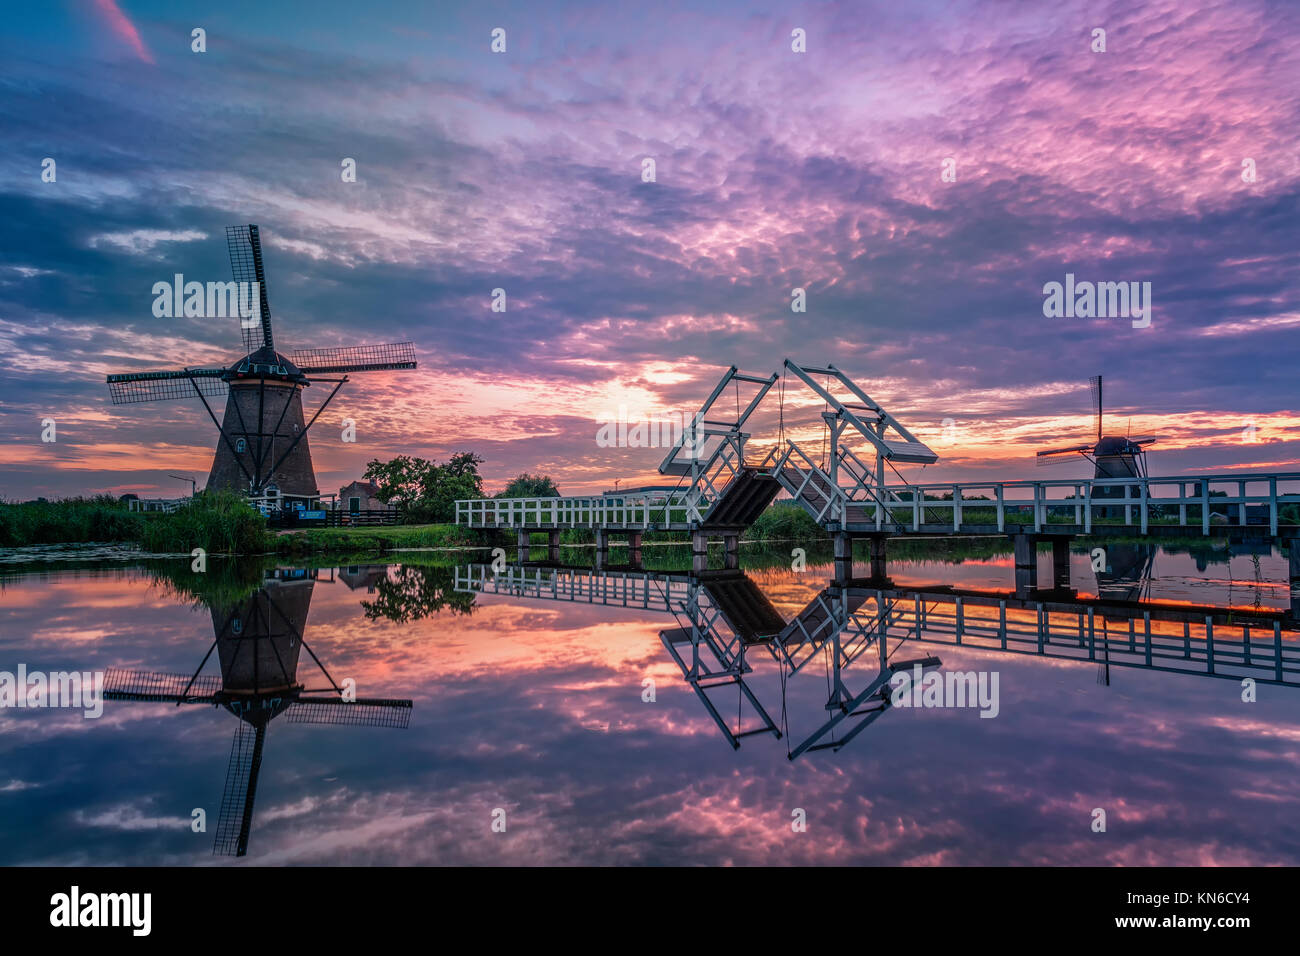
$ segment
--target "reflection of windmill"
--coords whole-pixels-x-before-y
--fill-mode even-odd
[[[1146,477],[1147,472],[1145,458],[1145,446],[1155,443],[1156,437],[1105,436],[1103,432],[1103,402],[1102,375],[1091,377],[1090,383],[1093,398],[1096,441],[1037,452],[1037,464],[1044,465],[1070,460],[1078,453],[1095,465],[1094,479]],[[1092,499],[1105,498],[1127,498],[1130,489],[1126,486],[1094,486],[1091,495]],[[1115,509],[1099,509],[1098,516],[1113,517],[1108,512]]]
[[[256,496],[277,494],[306,500],[319,496],[306,433],[352,372],[411,369],[417,366],[411,343],[296,350],[292,361],[274,349],[258,226],[227,227],[227,241],[235,280],[237,308],[243,335],[244,356],[228,367],[113,374],[106,377],[114,405],[199,396],[215,425],[218,421],[206,398],[227,394],[227,402],[211,472],[207,484],[208,489],[231,488]],[[335,384],[310,421],[305,421],[301,392],[316,380]],[[219,311],[232,312],[228,295]],[[341,378],[318,377],[343,374]]]
[[[105,699],[222,706],[240,718],[234,735],[214,842],[215,854],[245,856],[267,727],[272,719],[284,713],[289,723],[344,724],[407,728],[413,703],[409,700],[373,699],[344,700],[343,692],[302,637],[315,581],[308,577],[287,581],[273,580],[232,608],[211,607],[215,639],[193,676],[158,674],[113,668],[105,674]],[[299,649],[306,649],[329,685],[308,689],[297,677]],[[215,648],[220,665],[220,675],[200,675]]]

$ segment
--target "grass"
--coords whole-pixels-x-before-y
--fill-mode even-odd
[[[126,505],[109,496],[100,496],[20,503],[0,502],[0,547],[24,547],[53,544],[93,542],[133,542],[138,540],[143,531],[145,516],[128,510]]]
[[[210,553],[260,554],[273,549],[274,539],[266,530],[265,521],[241,496],[227,492],[200,495],[189,504],[171,513],[130,512],[127,505],[107,496],[18,503],[0,503],[0,548],[72,543],[125,543],[158,553],[189,552],[198,547]]]
[[[241,496],[232,492],[223,491],[214,493],[203,493],[184,506],[171,513],[151,515],[144,527],[140,543],[145,550],[156,552],[189,552],[198,547],[215,554],[260,554],[274,549],[274,536],[267,530],[264,518]]]
[[[361,554],[389,551],[399,549],[481,547],[489,543],[489,538],[482,533],[454,524],[427,524],[366,527],[309,529],[282,534],[275,539],[274,548],[282,554],[295,555],[314,553]]]

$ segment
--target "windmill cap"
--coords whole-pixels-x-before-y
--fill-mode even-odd
[[[271,379],[279,379],[305,383],[307,379],[306,375],[284,355],[267,346],[264,346],[242,358],[228,369],[225,378],[228,380],[236,378],[260,378],[264,376]]]
[[[1126,437],[1118,436],[1104,437],[1095,445],[1094,455],[1116,455],[1137,453],[1142,451],[1141,447]]]

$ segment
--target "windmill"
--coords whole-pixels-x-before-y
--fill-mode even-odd
[[[302,637],[315,581],[303,571],[301,578],[268,580],[258,591],[229,607],[210,606],[215,637],[194,675],[160,674],[116,668],[106,670],[103,698],[110,700],[220,705],[240,719],[235,730],[214,839],[214,855],[246,855],[268,724],[282,714],[291,723],[408,727],[413,702],[399,699],[358,699],[350,701]],[[327,681],[327,686],[309,689],[297,677],[299,652],[305,649]],[[216,649],[221,673],[201,674]]]
[[[412,343],[294,350],[291,359],[275,350],[258,225],[227,226],[226,234],[233,275],[242,299],[246,290],[257,290],[246,298],[249,308],[239,307],[244,355],[228,367],[188,367],[179,370],[109,374],[107,380],[113,405],[199,397],[220,433],[207,485],[209,489],[233,488],[255,498],[268,497],[299,500],[305,504],[320,497],[306,434],[347,380],[348,373],[415,369],[416,361]],[[328,383],[334,386],[308,422],[305,418],[301,391],[315,383]],[[223,419],[219,423],[208,398],[227,396]]]
[[[1093,400],[1096,440],[1076,445],[1037,452],[1037,465],[1049,465],[1072,459],[1075,454],[1080,455],[1094,464],[1094,480],[1146,477],[1145,448],[1156,441],[1156,437],[1105,436],[1103,430],[1103,400],[1102,375],[1091,377],[1090,383]],[[1093,499],[1128,498],[1130,493],[1129,486],[1094,485],[1090,494]],[[1105,517],[1113,517],[1109,512],[1119,512],[1118,508],[1105,508],[1098,513]]]

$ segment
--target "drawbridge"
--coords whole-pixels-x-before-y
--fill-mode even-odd
[[[723,540],[729,567],[735,567],[740,536],[781,495],[800,507],[834,538],[837,559],[851,566],[853,539],[871,539],[873,566],[883,567],[885,540],[899,536],[1011,536],[1016,542],[1017,566],[1034,579],[1034,550],[1040,542],[1051,542],[1060,561],[1074,536],[1172,538],[1219,537],[1234,541],[1281,541],[1290,548],[1292,580],[1300,580],[1300,525],[1294,522],[1300,502],[1300,472],[1229,472],[1222,474],[1107,476],[1081,479],[936,482],[907,481],[898,467],[937,463],[938,455],[836,365],[802,365],[786,358],[782,374],[756,375],[730,367],[668,450],[657,470],[676,485],[590,496],[459,500],[456,504],[456,523],[474,528],[516,531],[522,560],[534,533],[546,533],[555,549],[564,530],[578,528],[594,531],[598,553],[607,552],[612,534],[626,537],[636,563],[645,531],[689,532],[697,570],[706,569],[709,540]],[[786,385],[805,388],[823,404],[821,446],[814,451],[785,434]],[[780,381],[781,418],[778,434],[756,442],[749,423]]]

